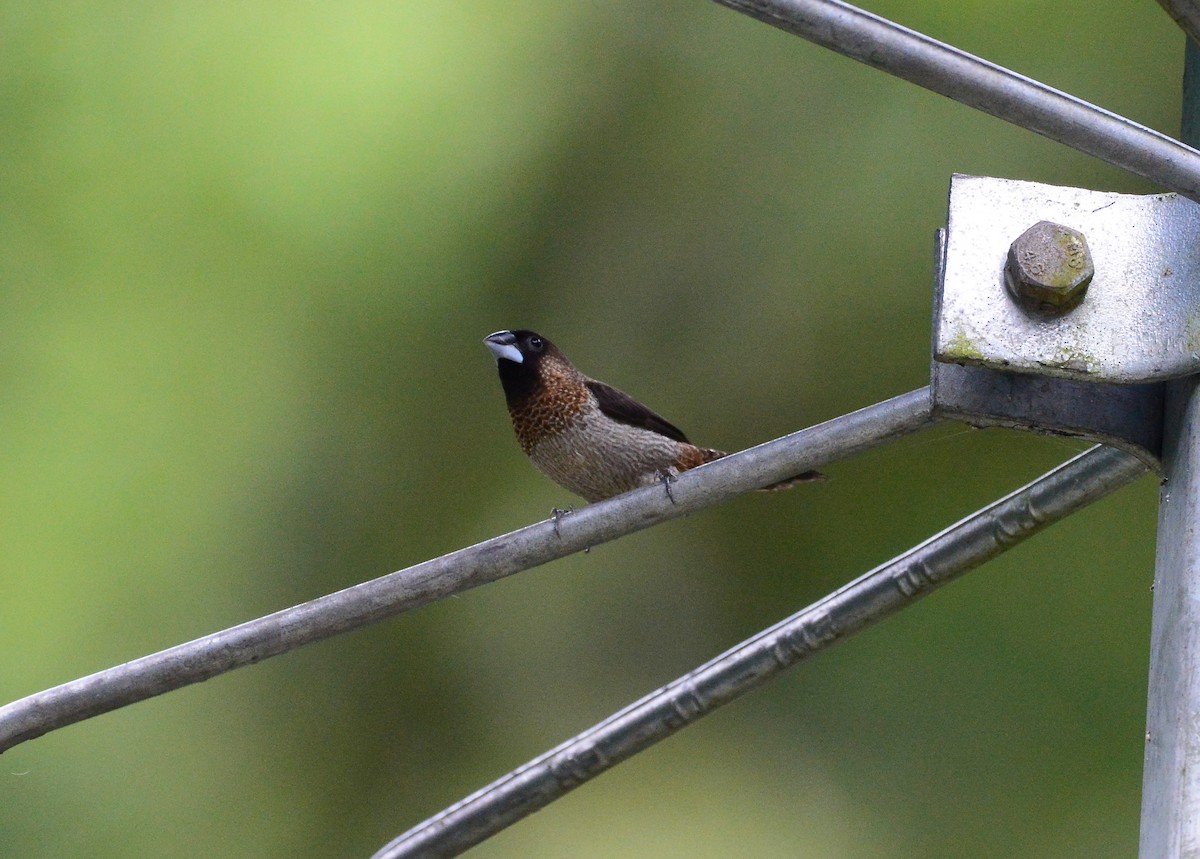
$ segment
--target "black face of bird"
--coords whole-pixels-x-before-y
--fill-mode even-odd
[[[509,398],[516,398],[532,390],[538,380],[538,369],[541,358],[554,350],[553,344],[533,331],[522,329],[497,331],[485,338],[483,342],[496,358],[499,374],[505,391]]]
[[[526,361],[544,353],[551,344],[535,332],[523,329],[498,331],[484,338],[484,342],[498,361],[507,361],[517,364],[525,363]]]

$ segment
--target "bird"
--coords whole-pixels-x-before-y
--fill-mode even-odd
[[[550,340],[529,329],[499,330],[482,341],[494,356],[514,431],[524,453],[540,471],[560,486],[592,503],[640,487],[663,483],[672,501],[670,483],[679,473],[726,456],[727,452],[693,445],[680,429],[624,392],[580,372]],[[766,490],[788,489],[800,482],[824,479],[820,472],[809,471],[771,485]]]

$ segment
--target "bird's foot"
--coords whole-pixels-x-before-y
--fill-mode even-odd
[[[660,469],[657,474],[658,480],[663,486],[669,499],[672,504],[676,504],[671,486],[675,478],[671,471],[666,469]]]
[[[574,512],[574,506],[572,505],[565,509],[561,509],[556,506],[551,509],[551,517],[553,521],[553,526],[555,534],[561,539],[560,526],[561,520],[570,514]]]

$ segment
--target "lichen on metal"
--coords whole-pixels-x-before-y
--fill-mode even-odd
[[[984,354],[971,338],[967,336],[963,332],[959,332],[951,338],[945,348],[945,353],[951,360],[960,359],[964,362],[973,362],[980,361],[984,358]]]

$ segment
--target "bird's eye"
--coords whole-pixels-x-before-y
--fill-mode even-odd
[[[528,344],[530,349],[536,352],[540,352],[543,348],[544,342],[540,337],[534,336],[529,339]]]

